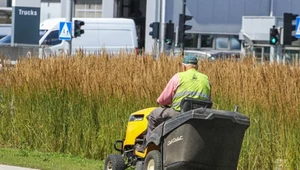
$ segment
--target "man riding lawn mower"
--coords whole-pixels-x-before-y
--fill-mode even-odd
[[[105,162],[105,170],[123,170],[131,166],[135,166],[137,170],[196,170],[201,169],[214,170],[219,169],[226,170],[237,169],[238,159],[245,131],[250,125],[249,118],[238,113],[236,108],[234,112],[211,109],[212,103],[210,100],[211,86],[207,76],[197,71],[198,63],[196,56],[185,56],[182,65],[184,71],[177,73],[172,77],[163,91],[157,100],[157,103],[164,106],[172,106],[169,108],[148,108],[131,114],[128,122],[125,140],[116,141],[114,147],[121,154],[112,154],[108,156]],[[122,146],[117,147],[118,144]]]
[[[241,147],[245,131],[250,126],[250,121],[248,117],[241,114],[236,109],[232,112],[228,111],[211,109],[212,103],[208,101],[204,101],[187,98],[181,102],[181,114],[164,122],[157,127],[146,141],[147,141],[145,150],[141,153],[134,148],[143,144],[143,137],[147,128],[147,115],[155,108],[149,108],[130,114],[125,140],[116,141],[114,148],[121,154],[112,154],[108,156],[105,162],[105,170],[123,170],[133,166],[138,170],[228,170],[236,170]],[[118,149],[118,144],[121,145]]]

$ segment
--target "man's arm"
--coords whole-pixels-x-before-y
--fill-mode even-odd
[[[173,97],[178,87],[179,83],[179,75],[177,74],[175,74],[169,81],[165,88],[162,92],[157,100],[157,103],[161,105],[170,105],[172,103]]]

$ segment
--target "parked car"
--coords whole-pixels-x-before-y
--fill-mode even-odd
[[[11,43],[11,37],[12,36],[8,35],[3,37],[0,39],[0,46],[9,46]]]
[[[0,35],[0,39],[1,39],[7,35]]]
[[[232,51],[234,50],[229,51],[221,50],[198,50],[186,49],[188,50],[184,50],[184,55],[197,55],[195,56],[199,59],[197,60],[203,60],[207,59],[211,61],[213,61],[219,59],[228,59],[232,57],[236,57],[234,58],[239,59],[241,56],[241,51],[236,51],[238,50]],[[177,56],[181,54],[181,51],[177,50],[174,53],[175,56]]]

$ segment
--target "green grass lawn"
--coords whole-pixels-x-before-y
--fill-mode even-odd
[[[0,151],[0,164],[19,166],[23,167],[34,168],[44,170],[103,170],[104,168],[104,161],[94,160],[85,159],[85,158],[76,157],[69,155],[65,155],[53,153],[43,153],[35,151],[20,150],[12,149],[1,148]]]

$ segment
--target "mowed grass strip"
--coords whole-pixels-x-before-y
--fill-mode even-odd
[[[157,61],[150,56],[139,56],[124,54],[113,56],[105,53],[101,56],[78,54],[77,56],[71,57],[60,56],[43,60],[37,59],[24,59],[15,68],[1,71],[0,76],[0,98],[1,102],[0,123],[0,144],[7,146],[17,148],[70,154],[87,158],[102,160],[110,153],[115,153],[113,146],[114,140],[125,138],[126,124],[130,113],[148,107],[156,106],[156,99],[172,75],[181,70],[181,57],[175,57],[161,56]],[[296,66],[268,63],[262,64],[254,63],[252,59],[239,61],[231,60],[210,62],[206,61],[199,62],[199,70],[209,76],[212,84],[212,96],[215,109],[233,110],[235,105],[239,105],[241,113],[248,115],[251,119],[251,125],[246,133],[240,157],[239,169],[273,169],[279,166],[283,166],[287,169],[300,169],[299,143],[300,139],[299,121],[300,111],[299,102],[300,69]]]
[[[0,164],[18,166],[37,169],[46,170],[66,170],[70,169],[75,170],[100,170],[104,169],[104,161],[85,159],[87,158],[78,157],[70,155],[53,153],[44,153],[36,151],[21,150],[11,149],[2,149],[4,148],[0,149]]]

